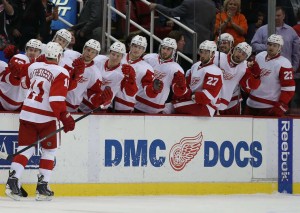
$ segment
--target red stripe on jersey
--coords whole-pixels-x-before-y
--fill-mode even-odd
[[[269,104],[270,105],[274,105],[272,106],[276,105],[277,102],[275,101],[273,101],[262,98],[257,97],[250,94],[249,97],[250,98],[255,101],[262,103]]]
[[[140,102],[153,108],[160,109],[164,109],[165,105],[160,105],[149,101],[139,96],[136,96],[136,100]]]
[[[0,97],[4,99],[5,101],[11,105],[15,106],[19,106],[22,105],[23,102],[16,102],[11,99],[3,94],[1,90],[0,91]]]
[[[115,97],[115,101],[120,103],[126,106],[130,107],[134,107],[135,103],[129,102],[122,99],[118,97]]]
[[[34,108],[29,106],[23,105],[22,110],[33,113],[42,115],[51,117],[55,117],[53,112],[48,111],[40,109]]]
[[[78,105],[73,105],[66,101],[66,105],[71,108],[74,109],[76,109],[80,106]]]

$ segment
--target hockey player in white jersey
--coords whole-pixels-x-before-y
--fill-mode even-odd
[[[134,96],[138,89],[136,83],[136,75],[134,69],[129,65],[125,64],[121,65],[121,60],[126,53],[126,49],[124,44],[120,42],[114,42],[110,47],[110,51],[108,59],[96,64],[97,67],[101,74],[102,78],[102,84],[101,89],[105,94],[107,89],[111,89],[112,93],[111,99],[111,103],[117,93],[122,92],[129,96]],[[80,111],[87,112],[97,107],[99,98],[95,97],[91,99],[86,94],[82,103],[80,106]],[[111,104],[110,110],[113,110],[113,106]]]
[[[206,40],[200,44],[199,49],[200,61],[192,65],[191,69],[187,72],[187,76],[188,92],[184,95],[175,97],[173,102],[176,113],[183,114],[188,114],[202,116],[209,116],[213,117],[218,106],[219,97],[223,83],[223,75],[221,69],[216,66],[213,62],[217,48],[216,42]]]
[[[99,53],[101,49],[99,42],[93,39],[89,39],[85,44],[83,48],[82,58],[83,58],[85,65],[84,73],[82,75],[76,87],[68,92],[66,99],[67,108],[69,112],[77,112],[78,108],[82,101],[85,93],[87,94],[87,98],[92,100],[96,98],[96,102],[98,102],[97,106],[99,106],[109,100],[105,99],[110,99],[112,95],[112,91],[108,87],[103,94],[101,90],[102,78],[101,74],[95,64],[93,60]]]
[[[214,59],[214,64],[218,66],[223,72],[223,84],[219,98],[220,100],[220,104],[218,108],[220,115],[240,115],[241,113],[240,101],[242,99],[240,91],[240,86],[247,91],[253,90],[258,88],[260,84],[260,69],[256,62],[252,62],[251,66],[248,69],[247,66],[246,60],[252,53],[252,49],[250,45],[245,42],[240,43],[234,48],[233,53],[226,54],[218,52],[217,51],[216,56]]]
[[[67,70],[57,65],[63,50],[59,44],[49,41],[45,55],[47,62],[36,62],[30,65],[25,75],[25,84],[28,89],[28,94],[24,102],[20,115],[19,137],[18,142],[18,151],[55,131],[57,120],[62,121],[65,132],[72,131],[75,127],[75,122],[71,115],[66,110],[65,98],[67,94],[68,88],[69,74]],[[48,184],[50,180],[52,171],[54,167],[54,160],[57,149],[57,136],[53,135],[52,137],[41,143],[42,151],[39,166],[39,171],[36,192],[36,200],[52,200],[54,193],[50,188]],[[34,146],[14,157],[10,169],[5,192],[8,197],[16,200],[20,200],[21,192],[19,182],[25,167],[35,151]]]
[[[258,116],[277,116],[281,117],[286,113],[288,109],[288,105],[290,101],[294,95],[295,91],[294,71],[290,61],[286,58],[280,55],[281,50],[284,44],[282,37],[280,35],[272,34],[267,41],[267,51],[264,51],[256,55],[255,59],[259,65],[262,70],[260,78],[261,78],[261,84],[259,88],[250,92],[250,94],[247,100],[247,105],[245,110],[245,114],[253,115]]]
[[[162,113],[165,107],[165,103],[168,97],[170,92],[170,88],[172,89],[175,95],[179,96],[183,95],[187,91],[185,78],[184,76],[184,72],[180,65],[174,61],[174,57],[176,52],[177,46],[176,40],[168,37],[163,39],[160,45],[159,50],[159,54],[154,53],[145,55],[143,58],[147,62],[153,67],[154,71],[154,77],[159,84],[161,92],[155,97],[149,97],[143,90],[139,90],[139,91],[136,97],[137,102],[135,106],[136,112],[153,113]]]
[[[72,34],[67,30],[66,29],[62,29],[58,31],[57,32],[53,38],[53,42],[59,43],[62,47],[64,51],[61,58],[59,62],[59,66],[61,66],[68,70],[70,75],[70,79],[69,90],[76,88],[79,79],[81,78],[84,71],[85,65],[80,53],[76,51],[70,49],[66,49],[69,44],[70,43],[72,38]]]
[[[142,55],[143,55],[147,47],[147,42],[146,38],[138,35],[133,37],[130,45],[130,52],[125,55],[124,56],[121,62],[123,64],[130,64],[134,69],[136,73],[136,81],[138,88],[138,93],[140,92],[145,94],[151,98],[155,98],[161,91],[163,87],[163,82],[159,80],[154,81],[154,72],[152,67],[146,62],[142,59]],[[136,102],[135,96],[129,96],[119,90],[115,98],[115,111],[118,112],[130,113],[134,110],[134,106]]]
[[[27,42],[25,49],[25,54],[18,54],[12,57],[9,62],[8,66],[3,73],[0,80],[0,109],[5,110],[19,111],[26,96],[27,89],[23,88],[21,84],[20,73],[22,69],[27,69],[30,64],[35,61],[36,58],[40,55],[42,46],[42,42],[36,39],[32,39]]]
[[[232,53],[234,41],[234,39],[232,35],[228,33],[223,33],[217,38],[216,42],[218,43],[218,51],[222,52],[226,54]]]

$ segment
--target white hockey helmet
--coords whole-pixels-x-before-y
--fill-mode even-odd
[[[99,42],[97,40],[91,39],[87,41],[84,46],[83,49],[85,49],[85,47],[89,47],[97,51],[97,53],[98,55],[101,49],[101,46]]]
[[[58,30],[53,38],[52,42],[53,40],[54,42],[58,35],[59,36],[63,38],[67,41],[67,45],[65,46],[68,46],[72,39],[72,35],[68,30],[64,29],[59,29],[61,30]]]
[[[199,46],[199,50],[209,50],[211,53],[216,51],[217,50],[217,46],[215,42],[213,41],[206,40],[202,42]]]
[[[122,54],[126,54],[126,49],[125,44],[124,44],[120,42],[117,41],[113,43],[110,47],[110,51],[112,51],[117,52]]]
[[[38,49],[41,51],[42,51],[42,42],[40,40],[34,39],[30,39],[26,44],[25,50],[26,49],[28,48],[26,47],[30,47]]]
[[[279,47],[282,47],[284,43],[283,39],[281,35],[273,34],[271,35],[270,36],[267,40],[267,42],[278,44],[281,46]]]
[[[245,42],[240,42],[242,43],[237,44],[235,48],[235,49],[238,48],[242,50],[242,51],[246,53],[247,57],[246,59],[247,59],[251,56],[252,52],[252,48],[249,44]]]
[[[172,38],[167,37],[163,39],[160,45],[163,46],[169,47],[174,49],[175,51],[177,48],[177,44],[176,40]]]
[[[229,41],[232,45],[234,43],[234,39],[232,35],[228,33],[222,33],[218,38],[217,40],[224,41]]]
[[[59,44],[55,42],[49,42],[46,47],[45,53],[45,57],[47,58],[56,59],[58,60],[58,56],[62,54],[63,53],[63,49],[60,44]]]
[[[147,41],[145,37],[138,35],[137,35],[133,37],[131,41],[131,45],[134,44],[144,47],[146,50],[147,46]]]

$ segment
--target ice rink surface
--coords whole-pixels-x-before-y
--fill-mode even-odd
[[[33,197],[27,198],[21,201],[14,201],[6,197],[0,197],[0,213],[81,213],[300,213],[300,195],[289,195],[279,194],[267,195],[259,194],[257,195],[230,195],[198,196],[138,196],[90,197],[56,197],[51,201],[40,202],[35,201]]]

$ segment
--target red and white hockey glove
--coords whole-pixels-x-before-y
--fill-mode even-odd
[[[249,67],[249,68],[251,72],[254,77],[254,78],[258,79],[256,78],[260,78],[261,73],[261,69],[256,61],[252,61],[254,62],[250,62],[251,64]]]
[[[274,116],[282,117],[287,112],[288,108],[289,107],[285,104],[280,102],[277,102],[272,109],[272,112]]]
[[[152,87],[154,92],[157,93],[161,93],[162,89],[163,89],[164,85],[163,81],[162,81],[158,79],[154,79],[152,83]]]
[[[36,59],[35,61],[38,62],[46,62],[47,61],[45,55],[46,54],[40,54]]]
[[[178,71],[174,74],[173,82],[177,85],[176,86],[181,88],[186,86],[186,80],[184,74]]]
[[[184,95],[184,92],[185,94],[187,88],[186,87],[186,80],[184,74],[179,71],[177,71],[174,75],[172,83],[173,91],[176,96],[180,96]]]
[[[12,76],[16,78],[20,79],[21,75],[21,65],[15,61],[13,60],[11,60],[8,64],[8,66]]]
[[[72,64],[73,68],[73,74],[72,72],[73,76],[72,74],[73,79],[77,81],[80,80],[84,72],[85,66],[84,60],[80,57],[76,59],[75,59]]]
[[[7,45],[3,51],[4,57],[9,60],[15,55],[19,53],[19,52],[18,48],[14,45],[8,44],[10,45]]]
[[[69,112],[62,112],[60,115],[60,120],[63,124],[63,128],[65,133],[70,132],[68,131],[73,131],[75,127],[75,122],[73,118]]]
[[[124,78],[127,82],[132,83],[134,83],[136,79],[136,75],[135,71],[133,67],[127,64],[123,64],[122,67],[122,71],[125,77]]]
[[[103,105],[107,105],[112,101],[113,95],[113,93],[110,87],[108,86],[101,92],[103,93],[98,93],[94,95],[91,99],[92,104],[97,107],[99,107],[102,103]]]

